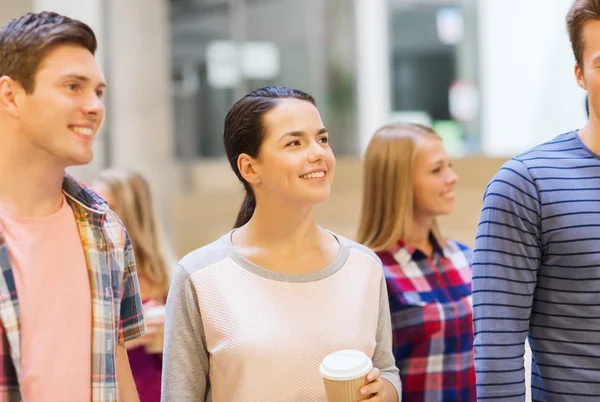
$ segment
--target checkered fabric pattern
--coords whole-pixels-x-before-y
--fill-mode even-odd
[[[118,397],[116,375],[116,347],[124,342],[142,336],[145,330],[133,251],[129,237],[119,218],[111,211],[103,200],[87,187],[69,175],[65,175],[63,183],[63,191],[75,215],[88,268],[92,297],[92,375],[91,380],[92,402],[116,402]],[[18,378],[20,370],[19,302],[8,249],[0,231],[0,402],[14,402],[21,400]]]
[[[470,250],[464,245],[451,240],[448,247],[443,248],[432,238],[434,245],[433,255],[429,258],[422,252],[401,241],[392,249],[378,254],[383,263],[388,291],[392,321],[394,357],[402,379],[402,402],[443,402],[476,401],[476,395],[473,348],[473,329],[472,322]]]

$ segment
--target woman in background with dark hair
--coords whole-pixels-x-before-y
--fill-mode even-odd
[[[233,230],[215,242],[191,253],[181,260],[174,275],[167,303],[162,391],[164,401],[327,401],[318,366],[326,355],[339,350],[352,349],[361,351],[371,358],[375,367],[366,377],[368,384],[356,391],[364,401],[398,401],[400,381],[392,352],[390,314],[381,261],[367,248],[321,228],[314,221],[314,205],[328,199],[336,161],[328,144],[328,136],[312,97],[304,92],[283,87],[269,87],[256,90],[236,102],[227,115],[224,128],[225,149],[232,168],[246,190],[246,196]]]

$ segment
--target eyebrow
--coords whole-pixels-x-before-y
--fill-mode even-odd
[[[75,80],[87,83],[91,82],[91,79],[85,76],[77,74],[67,74],[60,78],[63,79],[75,79]],[[97,87],[105,89],[107,86],[106,82],[102,81],[100,81],[97,86]]]
[[[292,131],[284,134],[280,137],[280,141],[285,138],[289,136],[294,137],[301,137],[305,135],[305,132],[303,131]],[[318,131],[315,135],[318,135],[323,134],[328,132],[328,130],[324,127],[319,130]]]

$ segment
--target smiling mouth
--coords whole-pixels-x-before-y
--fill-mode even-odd
[[[308,179],[321,178],[325,177],[326,173],[327,172],[321,171],[320,172],[316,172],[310,173],[300,176],[300,178],[304,179]]]
[[[74,132],[81,135],[88,137],[92,137],[94,133],[95,132],[91,129],[86,127],[75,126],[71,126],[70,129]]]

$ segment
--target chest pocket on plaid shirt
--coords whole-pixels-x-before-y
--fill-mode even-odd
[[[394,342],[401,344],[420,342],[426,341],[441,331],[440,308],[439,304],[434,301],[424,301],[417,292],[405,292],[401,297],[396,299],[396,303],[391,303],[397,306],[392,312],[392,326],[394,330]]]

